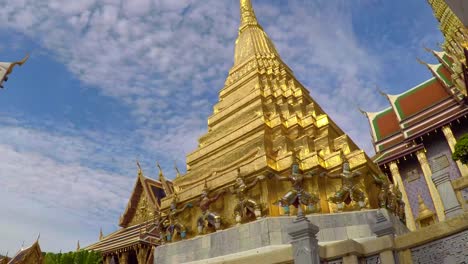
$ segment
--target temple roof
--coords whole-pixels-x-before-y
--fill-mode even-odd
[[[432,128],[432,124],[443,122],[452,116],[458,115],[463,112],[463,108],[458,105],[456,95],[452,92],[454,85],[452,78],[451,66],[454,60],[444,52],[435,51],[429,50],[437,59],[441,63],[437,64],[430,64],[420,61],[420,63],[425,65],[434,77],[429,79],[418,85],[397,95],[385,95],[392,106],[378,112],[372,113],[366,112],[370,125],[375,149],[378,154],[375,158],[381,160],[385,158],[384,156],[393,156],[392,153],[400,151],[396,146],[408,139],[412,139],[426,129]]]
[[[10,260],[10,258],[6,256],[2,256],[1,258],[0,256],[0,264],[8,264],[8,263]]]
[[[141,198],[145,197],[151,208],[155,210],[159,208],[160,204],[162,198],[167,197],[161,182],[144,176],[140,167],[139,169],[137,178],[131,195],[127,206],[124,213],[121,217],[119,225],[125,227],[129,224],[136,212],[139,202]],[[172,182],[166,179],[166,186],[172,189]]]
[[[36,257],[34,264],[35,263],[42,263],[42,252],[39,245],[39,241],[37,240],[29,247],[20,249],[16,254],[8,263],[9,264],[20,264],[25,263],[28,257]],[[34,263],[32,262],[26,262],[29,263]]]
[[[17,65],[21,66],[28,60],[29,56],[28,54],[27,56],[20,61],[14,62],[0,62],[0,88],[3,88],[2,84],[3,82],[8,80],[8,75],[12,72],[14,67]]]
[[[430,79],[398,95],[388,95],[390,101],[398,119],[401,121],[407,118],[412,116],[417,113],[450,96],[446,90],[436,77]],[[444,76],[440,68],[436,69],[441,72],[440,75]],[[451,85],[451,81],[447,78],[447,83]]]
[[[391,106],[379,112],[371,113],[368,112],[367,115],[371,124],[373,138],[376,141],[386,138],[400,131],[399,123],[396,115]]]
[[[94,244],[87,246],[84,250],[91,250],[98,251],[104,253],[123,249],[139,244],[149,244],[153,245],[159,243],[159,235],[156,228],[149,222],[147,223],[139,224],[117,230],[117,231],[108,235],[100,241]]]

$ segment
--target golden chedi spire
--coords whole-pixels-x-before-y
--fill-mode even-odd
[[[241,22],[240,31],[246,27],[250,25],[251,26],[259,26],[255,13],[250,0],[240,0],[240,6]]]
[[[439,22],[439,27],[445,39],[444,47],[446,51],[454,55],[459,55],[456,53],[463,53],[462,47],[466,45],[466,37],[468,36],[466,28],[460,20],[450,8],[447,3],[443,0],[428,0],[428,2],[432,8],[435,17]]]
[[[234,66],[239,65],[254,57],[271,57],[269,58],[279,57],[278,53],[274,45],[258,22],[252,5],[251,0],[240,0],[240,7],[241,23],[239,29],[239,34],[236,41],[235,52],[235,59]]]
[[[180,203],[192,202],[200,198],[201,193],[209,186],[210,192],[217,193],[235,183],[240,168],[246,181],[256,178],[261,178],[270,173],[285,175],[290,173],[292,164],[298,164],[297,169],[302,173],[323,170],[334,173],[342,171],[343,160],[349,160],[349,170],[353,172],[357,169],[365,175],[359,178],[359,182],[363,182],[370,207],[374,208],[378,207],[378,188],[372,185],[367,173],[379,174],[378,169],[367,156],[328,116],[314,100],[307,89],[297,80],[290,69],[281,59],[273,43],[258,22],[251,0],[240,0],[240,25],[235,47],[234,65],[230,70],[224,86],[219,93],[219,101],[215,104],[213,113],[208,119],[208,132],[200,137],[197,149],[187,155],[187,173],[182,177],[176,177],[171,184],[172,188],[177,188]],[[252,192],[259,193],[269,216],[280,216],[281,212],[276,202],[284,196],[283,190],[291,187],[289,183],[270,180],[252,187]],[[327,190],[336,190],[335,186],[329,186],[324,182],[319,193],[318,184],[314,184],[314,194],[320,195],[320,207],[323,213],[330,213],[336,206],[327,201],[334,193]],[[230,219],[233,215],[231,203],[235,197],[225,194],[225,198],[218,200],[221,218]],[[170,208],[171,198],[167,197],[161,201],[161,211]],[[197,229],[196,219],[187,215],[187,219],[192,219],[191,226],[193,230]]]

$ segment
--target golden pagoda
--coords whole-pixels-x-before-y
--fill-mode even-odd
[[[451,76],[456,86],[461,93],[460,98],[468,96],[467,89],[468,70],[466,66],[466,58],[468,54],[467,47],[468,49],[468,30],[465,26],[448,5],[445,0],[427,0],[433,10],[435,18],[439,21],[439,27],[444,37],[445,41],[442,45],[443,50],[454,59],[452,69],[455,73]]]
[[[208,132],[199,139],[198,148],[187,156],[187,173],[176,178],[173,183],[174,194],[170,194],[161,201],[161,211],[167,212],[177,195],[177,203],[183,204],[192,203],[192,208],[186,208],[179,218],[187,223],[191,230],[197,230],[197,216],[202,215],[204,210],[197,206],[204,191],[210,197],[217,193],[223,192],[213,204],[212,211],[216,211],[225,227],[235,224],[234,210],[237,204],[236,194],[222,191],[236,186],[237,178],[241,178],[246,182],[261,178],[247,193],[251,200],[260,207],[262,216],[279,216],[286,213],[277,203],[293,187],[288,182],[271,179],[271,175],[290,175],[290,169],[294,163],[302,173],[314,175],[305,179],[304,188],[306,192],[318,198],[320,202],[312,212],[327,213],[344,210],[357,210],[361,208],[378,208],[378,187],[374,185],[372,175],[380,173],[378,169],[361,149],[335,124],[310,95],[307,89],[297,80],[292,71],[281,58],[274,44],[258,22],[250,0],[240,0],[241,21],[235,46],[234,64],[219,95],[219,101],[215,104],[213,113],[208,119]],[[331,202],[336,193],[342,190],[343,177],[320,177],[319,174],[341,173],[344,166],[348,172],[353,171],[351,188],[358,187],[363,191],[360,205],[348,199],[345,204]],[[160,173],[160,181],[164,182],[164,176]],[[171,193],[173,190],[166,190],[166,194]]]

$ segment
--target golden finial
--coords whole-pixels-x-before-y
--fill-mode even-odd
[[[159,163],[157,161],[156,164],[159,170],[159,179],[162,183],[166,182],[166,180],[161,167]]]
[[[427,67],[427,63],[423,61],[419,58],[417,57],[416,59],[418,63],[423,64],[421,65],[426,65]]]
[[[358,111],[366,117],[368,117],[367,112],[363,110],[359,107],[357,107]]]
[[[78,239],[77,244],[77,246],[76,251],[80,251],[80,243]]]
[[[425,46],[423,46],[424,50],[427,52],[432,53],[433,51],[433,50]]]
[[[103,240],[104,236],[103,234],[102,227],[100,229],[99,239],[100,241]]]
[[[143,174],[142,169],[140,164],[138,160],[136,162],[138,170],[138,176],[144,175]]]
[[[387,94],[377,85],[376,84],[376,88],[375,88],[379,94],[387,98]]]
[[[168,183],[164,175],[161,167],[159,163],[157,161],[156,164],[159,170],[159,180],[161,183],[164,191],[167,196],[171,195],[173,192]]]
[[[174,167],[176,171],[176,178],[179,178],[181,175],[179,170],[177,166],[177,162],[175,160],[174,162]]]
[[[240,0],[240,7],[241,21],[241,25],[239,30],[241,31],[246,27],[250,25],[258,25],[257,19],[254,10],[252,6],[251,0]]]

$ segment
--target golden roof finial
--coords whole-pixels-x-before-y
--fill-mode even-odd
[[[427,63],[422,60],[421,59],[417,57],[416,59],[418,63],[423,64],[421,65],[426,65],[427,67]]]
[[[103,240],[104,236],[103,234],[102,227],[100,229],[99,239],[100,241]]]
[[[138,160],[136,162],[138,169],[138,176],[144,175],[143,174],[142,169],[140,164]]]
[[[162,169],[159,163],[157,161],[156,164],[159,170],[159,180],[162,181],[160,182],[165,181],[165,177],[164,177]]]
[[[179,170],[177,166],[177,162],[175,160],[174,162],[174,167],[176,171],[176,178],[179,178],[181,175]]]
[[[251,0],[240,0],[240,6],[241,24],[239,30],[240,31],[241,31],[246,27],[250,25],[254,25],[258,26],[258,22],[253,8],[251,2]]]
[[[159,163],[157,161],[156,164],[159,170],[159,180],[161,183],[164,191],[167,196],[173,194],[172,188],[169,185],[164,175],[161,167]]]

